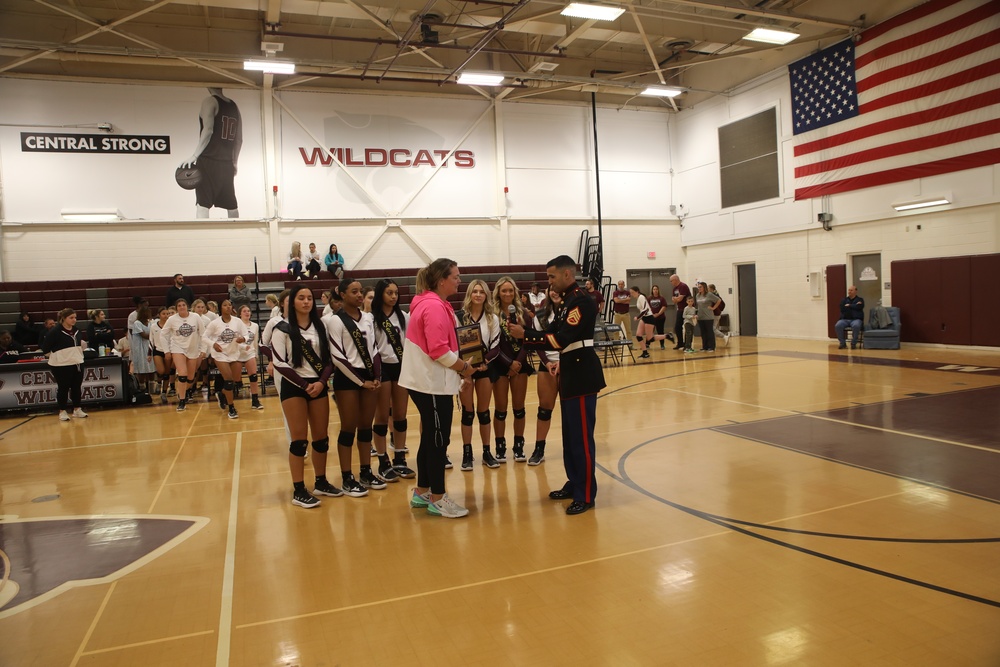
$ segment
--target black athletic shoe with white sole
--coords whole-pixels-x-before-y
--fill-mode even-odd
[[[332,497],[340,497],[345,493],[340,489],[331,484],[328,480],[317,480],[314,487],[313,494],[318,495]]]
[[[387,483],[370,471],[361,471],[359,480],[361,485],[366,488],[373,490],[381,490],[386,489]]]
[[[292,504],[304,508],[311,508],[320,506],[321,501],[304,489],[297,489],[293,491]]]
[[[349,474],[348,477],[344,478],[342,484],[342,490],[344,494],[350,497],[363,497],[368,495],[368,490],[363,486],[354,478],[353,474]]]

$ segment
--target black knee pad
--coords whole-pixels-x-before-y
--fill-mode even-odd
[[[484,411],[480,412],[476,412],[478,420],[481,425],[486,425],[490,424],[490,413],[488,409]]]
[[[407,419],[393,420],[393,429],[398,432],[403,432],[407,431],[408,424]]]
[[[388,430],[388,424],[374,424],[372,428],[372,432],[377,435],[381,437],[386,437]],[[359,434],[359,440],[360,438],[360,432]]]
[[[523,408],[519,409],[514,409],[513,414],[515,419],[524,419],[526,415],[526,410]]]
[[[257,382],[258,380],[258,375],[256,373],[248,375],[248,378],[249,382]]]
[[[637,335],[636,338],[637,341],[641,342],[643,339],[643,337]]]
[[[181,383],[190,383],[190,379],[185,375],[177,375],[176,380]]]
[[[353,446],[354,440],[354,434],[351,432],[341,431],[338,436],[338,447],[344,447],[349,448]]]
[[[505,421],[507,416],[507,411],[494,410],[494,416],[495,420],[500,421]]]
[[[308,445],[308,440],[294,440],[296,441],[291,441],[289,449],[290,453],[295,456],[302,457],[306,456]]]
[[[223,389],[227,391],[231,391],[234,389],[235,385],[234,381],[228,380],[224,380],[223,383]]]
[[[313,441],[312,446],[313,450],[318,453],[326,453],[329,449],[329,437]]]
[[[373,439],[373,429],[358,429],[357,434],[357,439],[359,443],[371,443]]]
[[[461,424],[464,426],[470,426],[474,423],[475,415],[474,411],[462,409],[461,418]]]
[[[541,421],[550,421],[552,416],[553,412],[552,410],[539,407],[537,414],[537,419]]]

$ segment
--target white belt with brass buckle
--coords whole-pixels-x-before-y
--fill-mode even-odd
[[[593,347],[594,343],[594,339],[585,339],[587,340],[577,341],[570,344],[567,347],[560,351],[562,353],[567,353],[585,347]]]

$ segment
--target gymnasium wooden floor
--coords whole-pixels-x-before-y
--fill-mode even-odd
[[[654,350],[651,362],[606,370],[609,386],[599,401],[597,510],[570,518],[546,494],[563,483],[558,415],[549,438],[549,459],[537,469],[511,462],[498,469],[450,470],[449,492],[472,510],[466,519],[446,521],[409,508],[407,480],[362,499],[324,499],[322,508],[306,510],[291,506],[286,443],[277,398],[265,398],[266,411],[254,412],[241,400],[241,419],[231,422],[215,404],[200,402],[181,415],[172,406],[92,411],[90,419],[61,423],[53,415],[0,419],[0,535],[4,572],[0,594],[0,666],[40,666],[623,665],[757,666],[798,665],[999,666],[1000,649],[1000,352],[907,347],[900,351],[839,351],[824,342],[737,339],[713,356]],[[534,436],[534,388],[529,394],[528,441]],[[461,459],[457,418],[451,458]]]

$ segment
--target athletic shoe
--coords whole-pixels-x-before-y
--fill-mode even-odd
[[[62,409],[59,413],[59,420],[62,421],[70,421],[70,415],[67,411],[63,410]]]
[[[451,462],[450,458],[446,453],[445,462],[445,469],[452,469],[453,467],[453,463]]]
[[[727,332],[726,331],[723,335],[724,344],[723,342],[724,347],[728,347],[728,346],[730,339],[731,334]]]
[[[378,454],[377,450],[373,444],[371,447],[371,449],[370,454],[373,456],[377,456]]]
[[[463,446],[463,457],[461,465],[461,470],[466,471],[471,471],[473,468],[474,460],[471,445]]]
[[[524,444],[515,443],[513,446],[513,457],[515,462],[524,462],[528,460],[524,453]]]
[[[489,468],[499,468],[500,464],[490,451],[489,448],[484,448],[483,453],[483,465]]]
[[[226,400],[224,395],[221,392],[217,394],[217,395],[220,407],[223,410],[227,410],[227,405]]]
[[[313,496],[306,489],[295,489],[292,498],[292,504],[308,509],[320,506],[321,501]]]
[[[386,482],[381,479],[369,470],[360,472],[360,482],[363,487],[374,490],[381,490],[385,489],[387,485]]]
[[[368,490],[355,479],[352,474],[348,474],[348,477],[343,480],[342,487],[343,493],[351,497],[363,497],[368,494]]]
[[[314,486],[313,494],[318,495],[332,497],[340,497],[345,493],[340,489],[331,484],[328,480],[317,480]]]
[[[430,493],[429,491],[423,494],[418,494],[415,488],[414,490],[413,488],[409,504],[413,508],[427,508],[430,504]]]
[[[646,359],[646,358],[650,358],[650,353],[649,355],[648,351],[643,351],[639,356],[639,358]]]
[[[415,471],[408,467],[405,463],[394,463],[392,467],[395,472],[402,478],[409,479],[414,478],[416,475]]]
[[[81,408],[76,408],[72,414],[72,417],[79,418],[87,418],[88,414],[84,412]]]
[[[239,416],[236,409],[234,405],[228,405],[228,419],[238,419]]]
[[[161,404],[167,404],[168,400],[167,394],[165,393],[161,393],[160,396],[160,400]]]
[[[496,451],[495,460],[501,464],[506,464],[506,443],[498,443],[496,446]]]
[[[259,399],[254,399],[252,400],[252,404],[251,406],[253,410],[263,410],[264,406],[260,403]]]
[[[384,481],[388,483],[393,483],[398,482],[400,478],[399,474],[395,471],[391,465],[390,466],[380,467],[379,469],[378,476]]]
[[[693,348],[687,348],[683,350],[685,354],[692,354],[696,352]]]
[[[427,506],[428,513],[437,516],[441,516],[447,518],[460,518],[468,515],[469,510],[459,505],[445,494],[441,499],[435,502],[430,502]]]
[[[186,405],[186,400],[182,400],[178,402],[176,409],[177,412],[181,412],[186,410],[187,406]]]
[[[544,451],[544,446],[540,446],[536,445],[532,454],[528,460],[528,465],[535,466],[539,465],[545,460]]]
[[[175,397],[176,395],[176,391],[175,387],[171,384],[167,393],[168,397]]]

